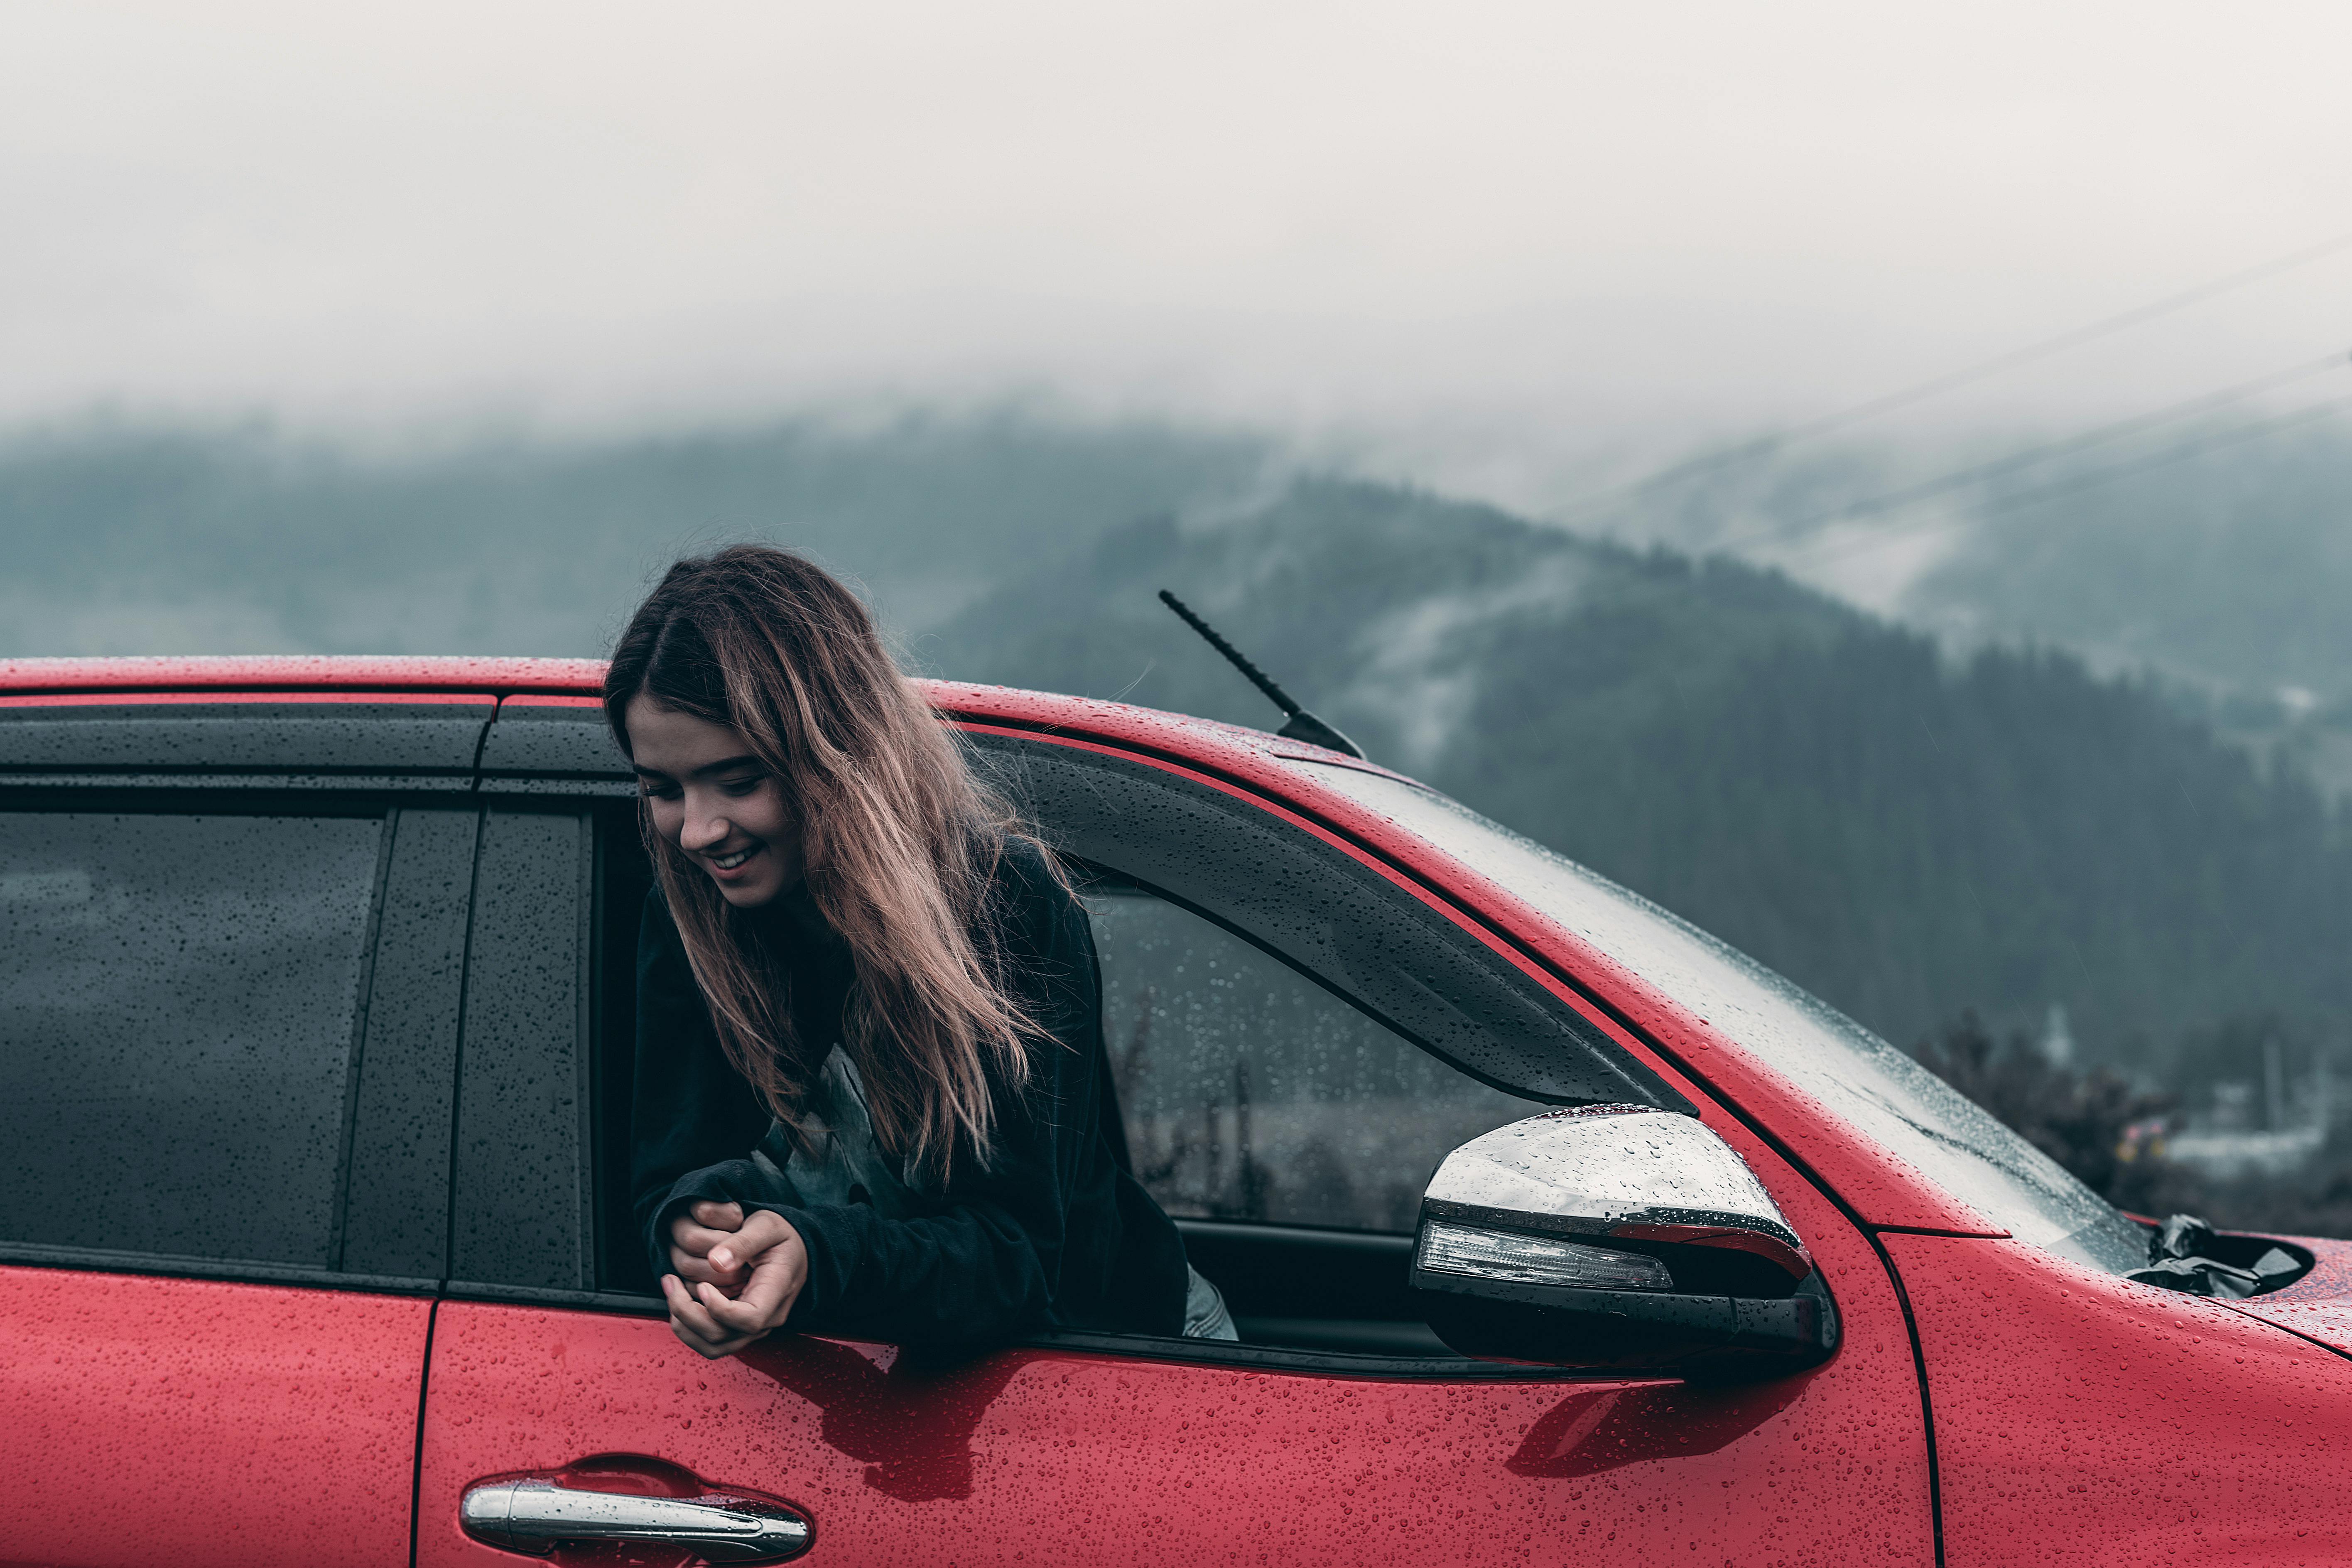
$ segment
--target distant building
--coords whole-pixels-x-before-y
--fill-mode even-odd
[[[2074,1065],[2076,1048],[2065,1007],[2062,1003],[2052,1002],[2047,1012],[2041,1045],[2042,1053],[2052,1067],[2070,1070]]]
[[[2315,1053],[2310,1075],[2298,1085],[2288,1079],[2280,1044],[2274,1037],[2264,1041],[2259,1119],[2255,1083],[2227,1080],[2211,1085],[2211,1102],[2205,1115],[2191,1117],[2189,1127],[2165,1141],[2168,1158],[2223,1179],[2249,1173],[2284,1175],[2306,1164],[2326,1147],[2336,1115],[2332,1064],[2325,1049]]]

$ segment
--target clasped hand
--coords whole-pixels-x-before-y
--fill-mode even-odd
[[[661,1279],[673,1331],[685,1344],[713,1360],[738,1352],[783,1324],[806,1281],[808,1264],[806,1248],[796,1230],[780,1215],[763,1209],[747,1216],[739,1204],[701,1201],[672,1221],[670,1258],[674,1271]]]

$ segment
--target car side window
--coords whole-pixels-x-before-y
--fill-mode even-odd
[[[1686,1112],[1693,1109],[1681,1094],[1620,1047],[1586,1010],[1531,978],[1434,900],[1416,897],[1370,861],[1294,816],[1190,773],[1110,752],[990,735],[978,749],[990,772],[1064,856],[1203,916],[1355,1005],[1371,1019],[1473,1080],[1545,1104],[1635,1103]]]
[[[0,812],[0,1241],[331,1267],[362,972],[385,825],[382,817]]]
[[[1171,1215],[1377,1231],[1410,1232],[1428,1178],[1444,1154],[1476,1134],[1538,1111],[1541,1104],[1492,1089],[1449,1067],[1278,961],[1199,915],[1135,887],[1097,886],[1087,894],[1103,978],[1104,1028],[1135,1169],[1145,1186]]]

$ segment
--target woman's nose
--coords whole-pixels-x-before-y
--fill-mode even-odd
[[[698,851],[723,842],[732,833],[732,823],[723,814],[709,811],[698,812],[689,805],[680,838],[681,847],[690,851]]]

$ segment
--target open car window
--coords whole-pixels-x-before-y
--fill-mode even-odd
[[[1300,762],[1320,783],[1396,822],[1508,889],[1729,1036],[1858,1130],[2019,1238],[2109,1273],[2142,1268],[2147,1261],[2146,1233],[2039,1150],[1902,1052],[1782,977],[1632,892],[1434,792],[1360,769]]]

